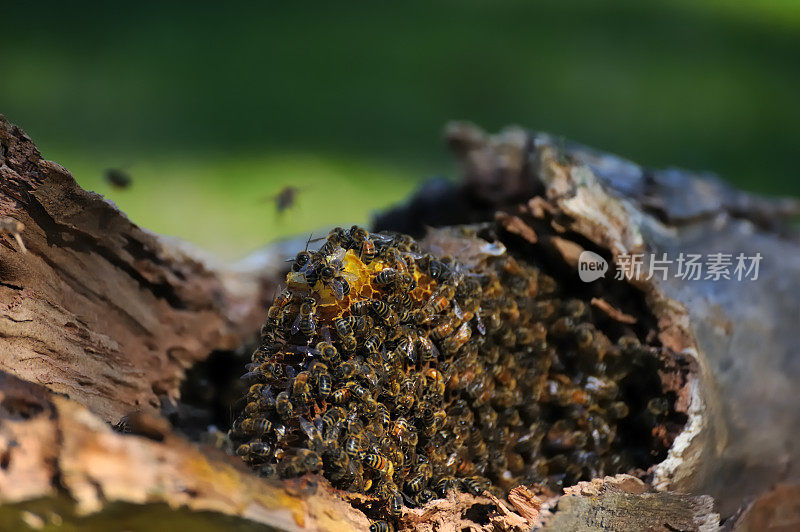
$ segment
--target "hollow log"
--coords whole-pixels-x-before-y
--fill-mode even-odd
[[[0,522],[7,526],[108,526],[110,518],[130,529],[145,528],[154,521],[219,528],[340,529],[366,530],[369,522],[362,511],[369,499],[337,491],[319,476],[277,482],[259,479],[224,452],[189,441],[159,418],[165,403],[179,403],[186,372],[213,352],[241,348],[257,334],[278,279],[285,248],[273,248],[235,266],[218,265],[195,249],[139,228],[102,197],[81,189],[65,169],[44,159],[24,132],[0,118],[0,215],[23,223],[22,233],[2,235],[0,381]],[[647,280],[633,283],[654,322],[652,335],[672,353],[673,370],[662,375],[663,389],[673,391],[688,422],[673,436],[667,459],[635,477],[599,479],[567,489],[565,495],[534,493],[520,487],[502,501],[491,495],[452,494],[421,509],[405,509],[397,526],[408,529],[502,529],[510,530],[713,529],[720,519],[709,492],[736,507],[745,493],[760,493],[792,450],[768,458],[766,467],[748,483],[740,467],[762,457],[749,430],[744,444],[729,445],[728,430],[739,429],[737,413],[753,413],[752,399],[765,381],[740,384],[725,365],[741,358],[741,373],[764,365],[764,379],[789,375],[790,324],[760,284],[747,292],[759,309],[775,311],[755,320],[732,303],[719,307],[720,296],[734,297],[732,286],[701,286],[708,300],[697,302],[687,297],[696,286]],[[508,239],[518,238],[554,258],[566,275],[575,275],[576,256],[588,246],[605,251],[610,259],[643,249],[678,250],[684,244],[702,247],[716,242],[742,248],[756,236],[761,249],[780,250],[793,261],[770,270],[770,278],[796,270],[797,241],[783,223],[797,205],[740,194],[704,177],[687,174],[653,174],[623,160],[572,145],[561,155],[547,136],[515,129],[493,138],[464,125],[451,127],[447,138],[464,163],[466,177],[458,187],[434,182],[407,205],[379,217],[376,225],[418,234],[425,227],[491,221]],[[788,411],[789,396],[798,389],[779,379],[780,387],[766,395],[758,408],[770,416],[756,423],[780,447],[798,432],[796,413]],[[593,305],[616,320],[638,320],[642,316],[621,311],[600,296]],[[133,416],[140,420],[134,434],[117,433],[108,426]],[[734,319],[741,321],[749,342],[727,342]],[[736,495],[726,497],[721,487],[726,478],[737,487]],[[757,329],[769,319],[779,334]],[[754,343],[765,347],[756,357],[746,348]],[[798,309],[796,300],[781,307],[784,312]],[[707,193],[682,195],[683,186]],[[794,474],[784,465],[783,478]]]

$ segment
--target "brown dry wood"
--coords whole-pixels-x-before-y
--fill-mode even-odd
[[[176,398],[185,369],[217,349],[233,349],[254,334],[263,319],[265,304],[272,289],[267,271],[212,269],[196,253],[136,226],[104,198],[81,189],[66,169],[44,159],[24,132],[0,118],[0,216],[12,217],[26,225],[22,237],[29,251],[22,254],[13,235],[0,235],[0,368],[6,372],[0,382],[0,524],[87,523],[88,515],[127,517],[144,509],[147,516],[163,516],[164,508],[174,509],[180,523],[189,523],[186,512],[208,512],[207,529],[234,524],[251,527],[267,524],[284,529],[366,529],[367,519],[344,501],[323,479],[311,477],[274,484],[258,479],[233,459],[212,450],[202,450],[176,435],[167,434],[159,441],[114,432],[107,426],[133,411],[156,412],[163,397]],[[534,522],[514,512],[515,505],[487,497],[459,494],[420,511],[406,510],[402,522],[417,527],[459,524],[461,528],[523,529]],[[677,523],[689,523],[698,517],[698,500],[657,494],[603,500],[600,508],[568,502],[548,514],[558,519],[589,519],[581,515],[612,511],[616,503],[641,524],[641,511],[651,511],[653,504],[669,507]],[[520,182],[509,189],[523,199],[531,196],[528,184]],[[499,169],[500,178],[525,173],[513,165]],[[488,183],[487,197],[502,193]]]
[[[206,513],[202,526],[204,530],[259,529],[265,524],[284,530],[321,530],[366,529],[368,522],[362,514],[337,497],[324,479],[304,478],[278,483],[261,480],[244,468],[239,460],[214,450],[198,448],[179,437],[169,435],[161,442],[115,432],[99,418],[77,402],[50,393],[38,386],[0,372],[0,502],[0,528],[11,529],[32,521],[65,522],[72,527],[94,526],[99,530],[118,529],[118,519],[128,519],[141,513],[164,519],[164,507],[184,511],[171,519],[181,528],[194,521],[186,511]],[[153,529],[145,522],[130,529]]]
[[[80,188],[66,169],[42,158],[29,136],[0,116],[0,216],[12,217],[26,225],[22,236],[29,253],[22,253],[11,234],[0,235],[0,369],[73,398],[112,423],[133,410],[156,411],[163,397],[176,398],[185,369],[217,349],[233,349],[255,333],[263,317],[269,287],[257,285],[249,291],[239,290],[187,249],[136,226],[108,200]]]

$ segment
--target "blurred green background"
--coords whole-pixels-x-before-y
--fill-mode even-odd
[[[512,123],[546,131],[621,154],[648,166],[678,166],[715,171],[741,187],[765,193],[800,195],[795,163],[800,129],[800,1],[761,1],[475,1],[375,3],[371,2],[235,3],[196,3],[173,6],[144,1],[120,6],[104,3],[68,2],[5,3],[1,10],[0,112],[29,132],[47,157],[68,167],[84,187],[100,192],[118,204],[136,222],[157,232],[178,235],[228,258],[240,257],[271,239],[334,224],[365,223],[372,211],[402,199],[421,179],[439,174],[455,177],[457,172],[441,141],[442,125],[450,119],[469,119],[492,131]],[[300,187],[296,206],[279,217],[268,198],[288,184]],[[134,179],[130,190],[114,191],[101,177],[106,167],[124,167]]]

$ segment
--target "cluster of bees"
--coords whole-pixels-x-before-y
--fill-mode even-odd
[[[622,334],[614,343],[593,325],[591,309],[581,300],[564,298],[555,279],[507,255],[489,256],[468,269],[452,258],[421,253],[412,237],[394,234],[375,234],[354,226],[351,230],[334,229],[317,252],[302,251],[294,260],[285,290],[275,298],[245,377],[251,382],[244,410],[229,432],[241,458],[263,476],[293,477],[307,473],[322,473],[336,487],[375,496],[384,519],[399,516],[404,505],[422,505],[454,488],[479,494],[486,490],[501,496],[518,484],[558,487],[601,475],[631,471],[637,464],[616,427],[633,414],[618,385],[631,370],[631,361],[648,354],[633,334]],[[652,416],[665,416],[669,406],[653,389]],[[390,528],[385,520],[373,524],[375,531]]]

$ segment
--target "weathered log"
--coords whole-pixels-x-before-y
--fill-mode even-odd
[[[235,276],[209,266],[209,261],[185,244],[155,235],[135,225],[109,201],[94,193],[82,190],[65,168],[44,159],[26,134],[0,116],[0,216],[13,218],[26,226],[22,237],[29,253],[22,253],[12,235],[2,235],[2,283],[0,287],[0,369],[74,399],[113,423],[133,410],[157,412],[164,397],[176,399],[185,370],[217,349],[235,349],[258,330],[272,289],[268,273],[259,278],[243,272]]]
[[[11,234],[3,239],[1,369],[36,386],[7,377],[0,384],[3,394],[0,433],[0,498],[0,523],[79,522],[113,516],[129,519],[134,508],[155,519],[172,514],[183,525],[201,514],[208,526],[268,524],[280,528],[365,529],[368,521],[358,509],[370,504],[368,498],[339,493],[318,476],[273,483],[260,480],[218,451],[197,447],[156,422],[143,431],[152,438],[114,433],[105,425],[137,410],[144,417],[156,415],[163,398],[177,399],[185,370],[214,350],[238,348],[258,330],[275,278],[280,252],[267,253],[237,268],[213,267],[197,253],[138,228],[101,197],[81,190],[65,169],[44,160],[22,131],[0,120],[0,213],[26,225],[22,237],[30,252],[23,255]],[[437,183],[436,194],[383,218],[381,223],[414,233],[426,225],[495,220],[508,238],[516,235],[553,260],[564,276],[575,275],[575,254],[588,245],[613,257],[653,245],[653,220],[647,208],[626,198],[602,172],[610,167],[590,161],[565,160],[541,136],[516,131],[494,139],[470,129],[451,132],[450,141],[466,159],[466,179],[459,190]],[[596,306],[615,320],[640,320],[673,354],[673,369],[661,375],[664,388],[675,392],[688,421],[676,434],[667,459],[642,474],[657,489],[702,492],[718,470],[727,424],[719,406],[712,369],[695,337],[693,316],[670,298],[666,286],[645,280],[635,284],[638,295],[632,309],[618,308],[599,296]],[[482,529],[523,529],[534,525],[557,531],[578,523],[586,529],[682,527],[700,530],[718,521],[709,498],[649,492],[650,485],[635,493],[602,481],[596,497],[577,502],[517,492],[509,501],[455,494],[421,509],[404,511],[400,527],[455,526]],[[739,214],[759,211],[759,226],[773,230],[778,224],[763,205],[741,198],[732,209]],[[441,205],[460,206],[457,211],[443,212]]]

